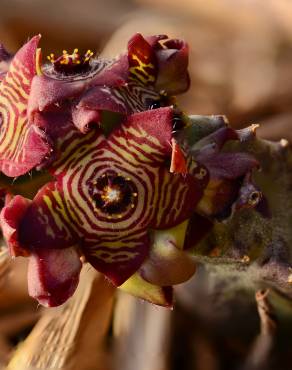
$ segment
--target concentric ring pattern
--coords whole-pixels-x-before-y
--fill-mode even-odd
[[[41,243],[41,247],[68,247],[78,240],[83,253],[96,268],[109,276],[116,284],[120,284],[135,271],[147,255],[149,247],[148,229],[163,229],[176,225],[189,217],[201,196],[207,180],[207,176],[199,179],[190,175],[183,176],[170,173],[168,160],[171,156],[172,119],[173,115],[171,108],[161,108],[155,110],[134,114],[106,139],[100,130],[93,130],[86,135],[72,134],[61,145],[62,157],[54,166],[53,174],[58,180],[48,185],[39,192],[28,212],[22,227],[22,238],[28,246]],[[101,203],[96,202],[96,195],[99,191],[107,205],[117,203],[118,207],[111,212]],[[30,233],[25,232],[28,221],[30,225]],[[36,237],[31,234],[32,226],[36,233]],[[103,178],[111,179],[102,183]],[[195,170],[200,172],[200,167]]]

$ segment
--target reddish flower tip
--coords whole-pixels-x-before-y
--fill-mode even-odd
[[[180,147],[174,138],[172,138],[172,156],[171,161],[170,172],[182,174],[184,175],[188,172],[185,158],[183,153]]]
[[[29,295],[37,300],[41,304],[46,307],[53,307],[63,304],[66,300],[72,296],[76,289],[79,281],[79,276],[82,265],[78,254],[75,248],[67,248],[65,249],[48,249],[44,250],[40,249],[37,251],[33,252],[29,259],[28,274],[28,287]]]
[[[30,254],[28,250],[24,249],[19,242],[19,227],[20,223],[23,218],[25,213],[29,207],[30,201],[20,196],[15,196],[2,210],[0,216],[0,222],[3,235],[8,245],[9,249],[10,255],[14,257],[21,256],[27,256]]]

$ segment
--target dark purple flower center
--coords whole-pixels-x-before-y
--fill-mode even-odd
[[[136,187],[131,179],[123,176],[114,172],[107,172],[89,184],[89,191],[92,197],[97,208],[103,212],[112,215],[118,216],[124,213],[129,207],[134,208],[137,196],[137,191]]]
[[[63,50],[63,54],[56,59],[54,54],[50,54],[50,56],[48,56],[48,60],[52,63],[55,72],[60,73],[67,75],[78,74],[86,72],[90,69],[90,61],[93,55],[93,51],[89,50],[83,55],[79,53],[78,49],[74,49],[73,53],[69,54],[66,50]]]
[[[72,81],[83,80],[89,78],[91,78],[102,71],[107,67],[114,63],[116,59],[108,59],[110,60],[94,57],[93,56],[93,52],[89,50],[83,55],[79,53],[78,49],[74,49],[73,53],[69,54],[65,49],[62,55],[56,58],[52,52],[47,58],[51,62],[44,65],[42,69],[43,73],[47,76],[55,79],[69,82]]]

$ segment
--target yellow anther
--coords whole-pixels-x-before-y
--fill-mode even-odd
[[[67,50],[63,50],[63,54],[67,54]]]
[[[75,48],[73,52],[73,54],[77,54],[79,52],[78,48]]]

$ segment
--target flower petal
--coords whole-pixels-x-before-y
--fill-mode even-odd
[[[190,84],[190,80],[189,75],[187,71],[189,50],[188,45],[184,42],[180,40],[172,39],[173,40],[168,40],[163,43],[164,48],[156,51],[157,67],[158,67],[157,80],[155,84],[156,91],[165,91],[169,95],[174,95],[182,93],[188,90]]]
[[[50,71],[53,67],[46,66],[44,69],[44,74],[40,76],[35,76],[32,82],[31,94],[30,95],[28,112],[30,117],[39,110],[42,111],[53,105],[61,103],[66,100],[76,98],[81,96],[83,92],[88,91],[95,88],[99,89],[103,87],[113,87],[120,86],[126,83],[125,78],[127,75],[127,70],[128,66],[123,55],[118,60],[109,61],[98,59],[93,63],[92,71],[83,75],[82,73],[70,75],[62,74],[58,75],[54,71]]]
[[[85,92],[80,99],[80,100],[76,105],[76,110],[87,108],[85,109],[90,110],[95,110],[93,111],[101,110],[105,110],[125,114],[127,113],[126,103],[123,98],[121,99],[116,99],[113,89],[107,86],[102,86],[93,88]]]
[[[238,152],[236,153],[219,153],[211,155],[205,156],[200,156],[198,160],[205,165],[209,172],[211,178],[218,179],[235,179],[245,175],[245,174],[258,167],[259,165],[258,161],[251,154]]]
[[[19,240],[19,226],[25,213],[30,205],[30,201],[18,195],[17,195],[1,210],[0,220],[2,232],[5,239],[9,248],[10,255],[14,257],[19,256],[29,256],[29,251],[24,248]]]
[[[173,306],[173,294],[172,287],[168,286],[163,287],[156,285],[150,283],[145,280],[137,273],[136,273],[119,287],[121,290],[144,300],[152,303],[158,305],[170,308]]]
[[[90,127],[90,125],[94,123],[96,124],[100,123],[101,119],[101,115],[99,111],[95,110],[90,110],[83,107],[81,107],[77,109],[73,109],[72,114],[72,119],[75,126],[83,133],[85,133],[89,131]]]
[[[115,286],[119,286],[125,282],[131,276],[137,271],[145,259],[149,252],[149,237],[147,232],[141,232],[138,234],[134,234],[123,239],[112,242],[101,242],[96,246],[91,247],[88,243],[83,249],[84,254],[88,262],[95,268],[107,276]]]
[[[27,118],[27,106],[31,83],[33,78],[36,74],[36,52],[40,36],[35,36],[16,53],[9,67],[9,70],[0,85],[0,169],[8,176],[18,176],[24,174],[39,164],[50,151],[50,146],[44,132],[29,122]]]
[[[78,254],[75,248],[71,247],[72,248],[60,249],[40,249],[34,250],[29,259],[28,272],[28,287],[29,295],[34,298],[37,299],[40,304],[46,307],[53,307],[63,304],[66,300],[72,296],[76,289],[79,281],[79,276],[82,265]]]
[[[172,135],[172,128],[173,110],[169,107],[165,107],[134,114],[128,117],[127,121],[117,129],[113,131],[113,132],[109,139],[115,142],[126,143],[128,150],[133,147],[133,151],[137,151],[141,153],[137,160],[139,161],[143,161],[144,157],[148,164],[152,162],[154,164],[165,162],[166,159],[171,157],[172,149],[171,145]]]
[[[36,248],[41,249],[54,248],[58,248],[62,249],[70,246],[76,243],[77,238],[70,226],[71,225],[70,214],[63,200],[62,193],[62,189],[59,189],[57,183],[51,182],[39,190],[39,191],[25,212],[19,225],[19,239],[22,245],[29,249]]]
[[[141,34],[137,33],[129,40],[128,45],[128,51],[129,73],[129,78],[135,81],[141,82],[143,85],[154,84],[156,77],[157,70],[156,67],[156,60],[154,52],[152,48],[149,43],[145,40]]]
[[[57,80],[44,75],[40,76],[35,76],[33,80],[32,79],[31,92],[28,102],[28,116],[30,120],[33,120],[33,114],[38,111],[43,111],[50,106],[61,102],[66,99],[71,99],[81,94],[85,90],[85,85],[83,81],[73,81],[67,83],[61,80]]]

